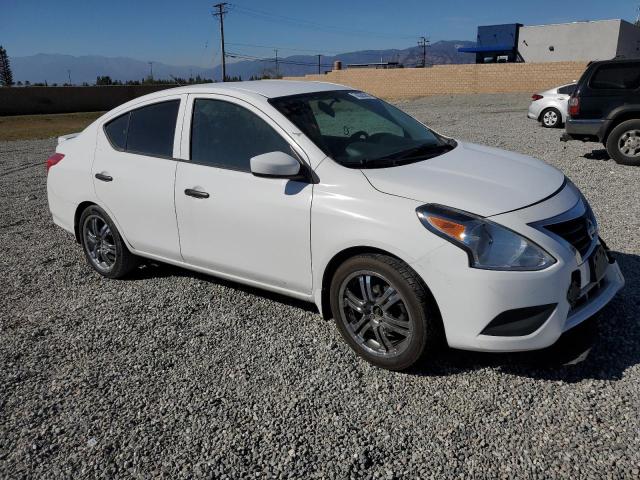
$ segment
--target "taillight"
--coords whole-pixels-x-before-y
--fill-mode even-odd
[[[48,172],[50,168],[58,163],[64,158],[64,154],[59,153],[55,153],[48,158],[46,162],[46,168],[47,172]]]
[[[580,106],[578,97],[571,97],[568,102],[569,108],[569,115],[573,117],[579,115],[580,111]]]
[[[535,101],[539,100],[543,98],[543,96],[538,94],[533,94],[531,98],[532,98],[533,101]]]

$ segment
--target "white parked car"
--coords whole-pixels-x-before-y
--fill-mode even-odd
[[[528,118],[538,120],[545,128],[557,128],[562,126],[566,121],[568,114],[568,101],[576,86],[576,83],[572,83],[538,93],[532,95],[532,101],[529,107],[528,114]]]
[[[103,276],[118,279],[134,269],[141,256],[314,302],[324,317],[333,317],[347,344],[371,363],[390,369],[406,369],[443,339],[453,348],[492,351],[514,351],[546,348],[562,334],[591,316],[608,303],[624,283],[621,272],[599,237],[596,221],[586,200],[561,171],[527,156],[451,139],[435,132],[393,106],[367,94],[336,84],[276,80],[190,86],[166,90],[133,100],[105,114],[79,134],[61,137],[55,154],[48,161],[48,199],[54,222],[75,235],[92,267]]]

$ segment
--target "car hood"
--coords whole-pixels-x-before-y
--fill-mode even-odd
[[[384,193],[407,198],[427,203],[434,203],[452,207],[482,216],[491,216],[525,207],[552,195],[563,185],[565,178],[561,172],[541,161],[527,156],[494,148],[462,142],[458,142],[458,146],[451,151],[437,157],[402,166],[376,169],[362,169],[364,174],[374,188]]]

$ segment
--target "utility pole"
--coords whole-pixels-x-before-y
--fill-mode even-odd
[[[150,79],[153,80],[153,69],[152,67],[153,63],[154,62],[150,61],[148,63],[150,67]]]
[[[71,76],[70,74],[71,70],[69,69],[67,70],[68,74],[69,86],[71,86],[72,85],[71,80]]]
[[[319,54],[317,55],[318,59],[318,75],[322,74],[321,73],[321,54]]]
[[[221,61],[222,69],[222,81],[225,82],[226,80],[226,55],[225,50],[224,31],[223,16],[227,13],[223,8],[228,4],[225,2],[214,4],[214,8],[217,8],[217,13],[213,13],[213,15],[219,17],[220,32],[221,42],[221,53],[222,57]]]
[[[279,76],[278,56],[278,49],[274,49],[275,53],[275,64],[276,78],[280,77]]]
[[[426,68],[426,48],[429,42],[429,41],[425,36],[421,36],[418,42],[418,46],[422,46],[422,68]]]

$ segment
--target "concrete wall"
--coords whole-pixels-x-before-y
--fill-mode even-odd
[[[604,20],[600,21],[533,26],[524,26],[520,28],[519,35],[518,50],[525,62],[554,62],[604,60],[614,58],[618,52],[618,44],[621,20]],[[640,32],[640,28],[629,25]],[[553,46],[553,52],[549,48]]]
[[[308,75],[304,77],[292,77],[288,79],[331,82],[350,86],[383,98],[398,99],[447,94],[500,93],[520,92],[530,94],[577,80],[585,69],[587,62],[562,62],[553,64],[543,63],[521,63],[446,65],[434,66],[430,68],[381,69],[365,69],[332,71],[324,75]]]
[[[628,22],[622,20],[620,27],[618,47],[617,54],[629,58],[636,58],[640,57],[640,28]]]
[[[139,86],[107,86],[85,87],[22,87],[0,88],[0,116],[7,115],[42,114],[99,111],[106,111],[135,98],[160,90],[174,87],[175,85],[143,85]]]

